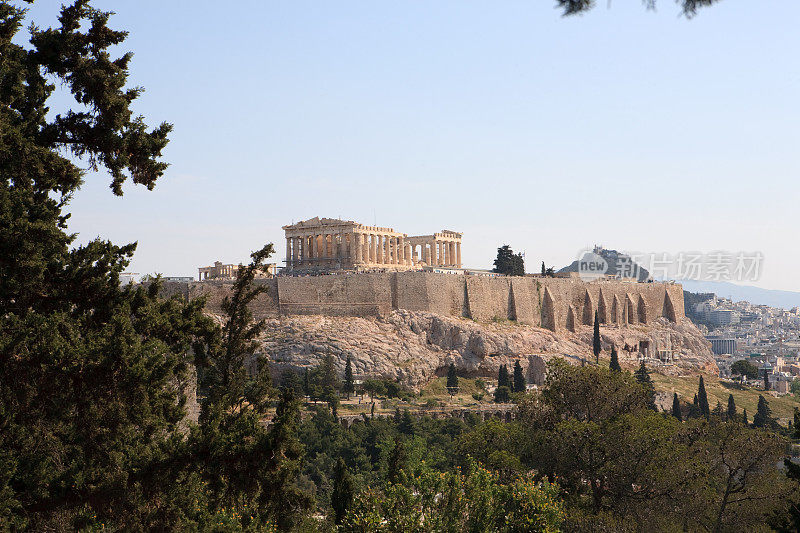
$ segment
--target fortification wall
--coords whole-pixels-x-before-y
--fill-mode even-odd
[[[204,282],[193,282],[183,285],[187,286],[187,295],[192,298],[202,297],[206,298],[206,308],[217,315],[222,313],[221,304],[224,298],[232,293],[233,281],[206,281]],[[267,292],[261,294],[251,303],[250,308],[254,319],[259,320],[264,318],[275,317],[279,315],[278,302],[278,286],[277,279],[255,279],[254,284],[267,286]]]
[[[255,281],[268,285],[268,292],[257,299],[252,308],[255,318],[289,315],[318,314],[334,316],[387,316],[395,309],[430,312],[446,316],[465,317],[483,322],[499,319],[508,319],[557,331],[565,329],[573,331],[582,325],[593,325],[595,312],[602,324],[649,324],[661,316],[680,323],[684,317],[683,294],[681,285],[666,283],[634,283],[615,281],[584,282],[574,278],[502,277],[496,278],[425,272],[387,272],[382,273],[349,273],[323,276],[287,277]],[[194,282],[187,284],[169,284],[164,286],[169,294],[181,294],[192,297],[205,296],[209,310],[219,312],[222,298],[231,292],[231,282]]]

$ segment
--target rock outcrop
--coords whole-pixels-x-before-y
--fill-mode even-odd
[[[546,329],[518,324],[512,321],[480,323],[467,319],[398,309],[384,318],[308,315],[268,319],[266,330],[260,339],[261,351],[269,356],[277,374],[287,368],[301,368],[315,365],[326,354],[332,354],[341,371],[349,354],[356,376],[381,376],[398,379],[409,387],[418,388],[437,375],[443,375],[447,366],[453,362],[461,375],[495,377],[500,366],[520,361],[531,382],[542,383],[546,361],[558,355],[578,364],[583,359],[592,360],[592,326],[577,325],[574,332],[564,331],[557,334]],[[621,364],[630,368],[638,366],[639,351],[646,346],[670,346],[675,363],[663,364],[650,359],[662,373],[685,374],[717,371],[708,342],[691,322],[685,319],[676,324],[660,317],[648,325],[605,326],[601,328],[604,357],[608,357],[612,345],[617,346]]]

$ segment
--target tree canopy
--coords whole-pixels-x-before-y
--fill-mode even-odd
[[[565,16],[569,16],[584,13],[596,7],[596,0],[557,0],[557,4]],[[692,17],[697,14],[698,10],[703,7],[711,6],[720,0],[675,0],[680,6],[683,16]],[[642,0],[642,3],[649,9],[655,9],[657,4],[656,0]]]
[[[497,256],[494,262],[493,272],[509,275],[521,276],[525,274],[524,261],[522,254],[518,253],[515,254],[509,245],[504,245],[497,249]]]

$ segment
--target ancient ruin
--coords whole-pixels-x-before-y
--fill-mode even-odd
[[[461,233],[447,230],[424,236],[409,236],[387,227],[368,226],[352,221],[317,217],[283,227],[286,239],[286,271],[290,273],[315,272],[338,270],[392,270],[396,271],[419,270],[428,267],[461,268]]]

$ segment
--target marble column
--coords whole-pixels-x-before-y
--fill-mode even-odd
[[[462,266],[461,253],[461,243],[457,241],[456,246],[456,256],[457,268],[463,268]]]
[[[406,245],[404,237],[398,237],[399,253],[399,264],[403,265],[407,264],[406,259],[407,255],[406,254]]]
[[[286,267],[291,270],[291,238],[287,236],[286,241]],[[202,281],[202,276],[201,279]]]
[[[361,234],[357,233],[353,233],[352,237],[354,241],[353,246],[353,263],[362,262],[363,258],[362,251],[362,243]]]
[[[433,265],[432,264],[432,256],[433,248],[432,244],[428,243],[427,243],[423,245],[423,249],[425,256],[425,263],[429,266]]]

